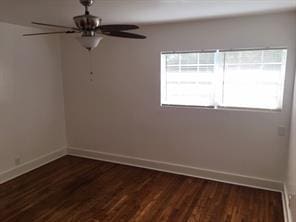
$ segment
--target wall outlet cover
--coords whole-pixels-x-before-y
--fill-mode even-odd
[[[16,166],[21,164],[21,159],[22,158],[18,157],[17,158],[16,157],[14,161]]]
[[[278,136],[285,136],[286,134],[286,127],[284,126],[278,126]]]

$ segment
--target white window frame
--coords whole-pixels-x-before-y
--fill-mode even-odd
[[[283,102],[285,89],[284,85],[285,85],[286,72],[287,62],[287,57],[288,51],[287,47],[270,47],[266,48],[255,48],[233,49],[211,50],[203,50],[181,51],[164,51],[160,53],[161,59],[161,65],[160,82],[161,80],[160,89],[160,107],[184,107],[201,108],[223,110],[250,110],[257,111],[255,110],[262,111],[275,111],[277,112],[283,110]],[[280,94],[279,109],[257,108],[251,107],[227,106],[221,105],[223,93],[223,74],[218,75],[215,79],[215,88],[214,105],[207,106],[199,105],[190,105],[172,104],[162,103],[162,99],[163,91],[166,91],[166,83],[167,85],[165,70],[165,60],[166,62],[165,56],[168,54],[173,54],[196,53],[215,53],[215,74],[222,72],[224,73],[225,63],[224,58],[226,56],[219,56],[219,53],[231,52],[246,51],[257,51],[268,50],[286,50],[284,61],[286,61],[286,64],[282,66],[282,70],[281,71],[283,76],[280,83],[281,90]]]

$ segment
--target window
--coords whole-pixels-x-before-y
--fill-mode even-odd
[[[278,110],[282,108],[282,103],[284,83],[287,49],[268,49],[266,50],[252,50],[230,51],[194,52],[170,53],[162,53],[161,58],[161,105],[203,106],[216,108],[223,107],[265,109]]]

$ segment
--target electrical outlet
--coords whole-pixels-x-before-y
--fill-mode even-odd
[[[289,205],[290,208],[295,207],[296,207],[296,193],[294,192],[295,193],[291,193],[288,195]]]
[[[14,161],[16,166],[21,164],[21,158],[20,157],[16,157]]]
[[[278,136],[285,136],[286,134],[286,127],[284,126],[278,126]]]
[[[291,207],[292,194],[289,194],[288,197],[288,202],[290,209]]]

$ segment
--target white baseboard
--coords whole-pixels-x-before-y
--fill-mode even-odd
[[[39,167],[55,160],[67,154],[67,148],[61,148],[63,149],[59,149],[30,161],[22,164],[6,171],[2,172],[0,172],[0,184],[1,184],[19,176],[35,169]]]
[[[116,154],[84,149],[72,147],[68,147],[68,154],[74,156],[82,157],[99,160],[117,163],[127,165],[139,167],[161,171],[195,177],[207,179],[216,181],[245,186],[269,190],[283,192],[283,186],[281,181],[276,181],[254,177],[253,177],[225,172],[206,169],[199,168],[178,164],[166,162],[158,161],[123,155]]]
[[[285,218],[285,222],[292,222],[292,215],[290,210],[289,203],[288,191],[285,183],[283,186],[282,198],[283,202],[283,209]]]

